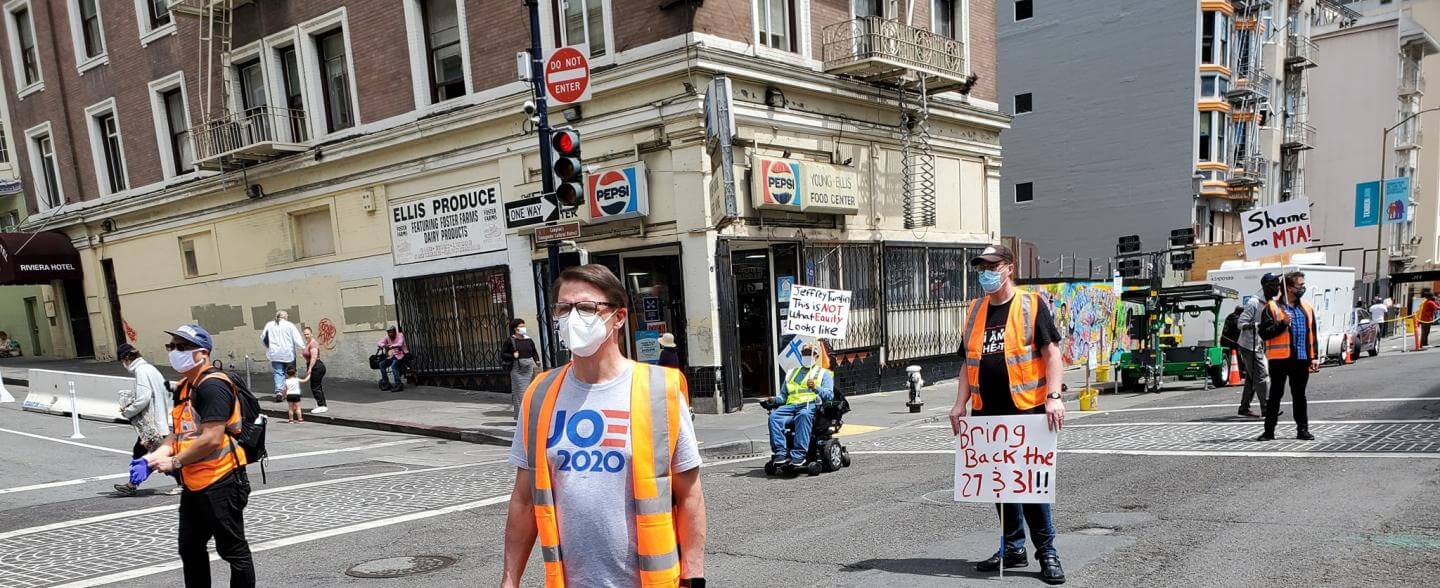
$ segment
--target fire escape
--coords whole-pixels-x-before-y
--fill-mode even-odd
[[[1229,193],[1241,208],[1253,205],[1268,180],[1270,161],[1261,147],[1259,130],[1269,113],[1271,95],[1275,84],[1274,78],[1265,71],[1261,52],[1263,32],[1261,28],[1268,17],[1271,4],[1269,0],[1237,0],[1232,3],[1235,9],[1235,83],[1225,96],[1231,102],[1232,139],[1233,143],[1232,172],[1229,179]]]
[[[253,0],[168,0],[172,14],[193,17],[198,21],[197,74],[201,83],[198,99],[202,119],[191,134],[195,149],[197,168],[223,171],[242,167],[307,149],[308,129],[303,111],[270,106],[268,89],[262,87],[253,97],[237,91],[242,83],[232,69],[233,11],[238,7],[251,4]]]
[[[968,73],[963,42],[881,16],[860,16],[854,19],[828,26],[822,32],[824,71],[890,87],[895,91],[901,107],[899,131],[902,145],[904,220],[906,229],[918,229],[934,226],[936,218],[935,165],[928,122],[930,98],[936,93],[955,90],[968,94],[977,77]]]
[[[1314,148],[1316,130],[1308,121],[1308,70],[1317,66],[1318,45],[1310,39],[1309,29],[1310,21],[1299,9],[1300,1],[1290,0],[1290,11],[1285,37],[1285,53],[1284,94],[1281,145],[1281,185],[1280,200],[1285,201],[1305,197],[1303,166],[1303,152]]]

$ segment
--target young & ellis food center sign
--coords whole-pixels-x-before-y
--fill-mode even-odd
[[[857,214],[859,210],[859,174],[853,168],[813,162],[758,156],[751,157],[751,190],[752,204],[758,209],[845,215]]]

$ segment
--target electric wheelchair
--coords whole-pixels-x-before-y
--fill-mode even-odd
[[[815,411],[810,443],[806,457],[806,463],[802,468],[788,465],[780,466],[768,460],[764,469],[767,475],[794,475],[803,471],[812,477],[824,472],[833,472],[852,465],[848,451],[835,436],[843,426],[843,415],[850,411],[850,407],[842,392],[835,389],[832,401],[818,401]],[[794,419],[784,427],[787,448],[792,442],[794,433]],[[763,409],[770,412],[781,406],[770,397],[760,402]]]

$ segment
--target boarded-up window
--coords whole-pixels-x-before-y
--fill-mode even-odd
[[[294,229],[297,259],[335,254],[334,236],[332,228],[330,211],[329,207],[318,209],[292,215],[292,224]]]
[[[217,265],[214,248],[214,238],[212,232],[206,232],[183,236],[179,238],[182,270],[185,278],[190,278],[217,273]]]

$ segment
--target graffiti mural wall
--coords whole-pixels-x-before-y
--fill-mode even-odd
[[[1079,365],[1084,363],[1093,348],[1100,363],[1108,363],[1108,358],[1116,349],[1127,349],[1130,343],[1125,327],[1128,316],[1126,305],[1120,304],[1110,282],[1075,282],[1025,286],[1021,289],[1037,291],[1047,300],[1060,332],[1064,338],[1061,347],[1066,365]]]

